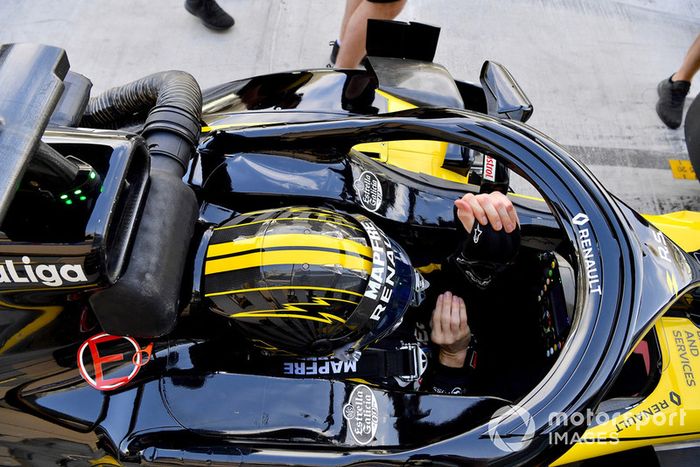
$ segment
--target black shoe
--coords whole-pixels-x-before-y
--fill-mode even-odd
[[[329,45],[332,46],[332,50],[330,55],[329,62],[327,65],[327,68],[333,68],[335,65],[337,57],[339,50],[339,45],[337,41],[337,40],[329,42]]]
[[[219,6],[215,0],[185,0],[185,6],[186,10],[193,15],[201,19],[205,26],[217,30],[223,30],[231,28],[235,23],[234,19]]]
[[[657,114],[665,125],[672,129],[678,128],[682,124],[683,109],[685,100],[690,88],[690,82],[686,81],[671,81],[671,77],[660,82],[657,88],[659,99],[656,105]]]
[[[329,45],[333,47],[329,59],[329,63],[325,66],[328,68],[334,68],[336,63],[337,56],[339,52],[339,45],[337,41],[338,40],[329,42]],[[368,67],[368,59],[366,54],[361,61],[360,65],[366,68]]]

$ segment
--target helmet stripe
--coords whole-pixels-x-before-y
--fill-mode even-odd
[[[277,290],[311,290],[331,292],[342,294],[347,294],[360,297],[363,297],[363,294],[348,290],[332,288],[312,286],[306,286],[301,285],[297,286],[279,286],[261,287],[242,289],[230,290],[205,294],[207,297],[224,295],[241,294],[258,291]]]
[[[236,228],[249,225],[258,224],[274,221],[282,221],[286,220],[291,221],[298,221],[301,219],[298,217],[287,217],[283,218],[276,218],[260,220],[251,222],[231,225],[226,225],[219,227],[215,228],[214,231],[218,231]],[[343,226],[364,233],[364,230],[354,225],[345,222],[341,222],[339,218],[337,221],[332,221],[323,219],[309,218],[303,218],[304,221],[320,222]]]
[[[372,262],[358,257],[334,252],[318,251],[311,255],[308,250],[283,250],[261,253],[259,252],[207,261],[205,265],[205,275],[247,268],[275,265],[292,264],[303,264],[323,266],[339,266],[346,269],[357,270],[363,270],[369,275],[372,270]]]
[[[215,244],[210,244],[207,253],[208,258],[219,256],[230,255],[250,250],[257,250],[265,248],[283,247],[291,249],[298,247],[305,247],[309,246],[325,248],[331,248],[348,252],[353,252],[368,258],[372,258],[372,248],[362,243],[347,239],[339,238],[328,235],[312,234],[279,234],[275,235],[258,236],[251,238],[242,238],[227,242]]]

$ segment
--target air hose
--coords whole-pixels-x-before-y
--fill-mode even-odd
[[[111,334],[150,338],[167,334],[175,327],[183,276],[190,244],[198,214],[198,206],[194,192],[181,180],[198,143],[202,102],[201,91],[198,84],[190,74],[178,71],[168,71],[151,75],[123,86],[111,89],[91,100],[80,125],[103,128],[112,126],[117,122],[132,118],[134,114],[148,114],[141,134],[145,139],[151,156],[150,183],[148,193],[125,269],[114,284],[92,295],[89,301],[104,331]]]

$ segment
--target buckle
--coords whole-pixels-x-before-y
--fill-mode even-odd
[[[412,372],[408,375],[395,376],[395,378],[400,385],[405,386],[412,382],[418,381],[427,368],[428,362],[428,357],[417,343],[405,343],[398,349],[400,350],[409,352],[409,361],[411,364]]]

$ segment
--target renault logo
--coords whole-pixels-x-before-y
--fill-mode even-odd
[[[572,219],[572,223],[578,226],[582,226],[588,223],[589,219],[587,215],[583,213],[579,213],[574,217]]]

